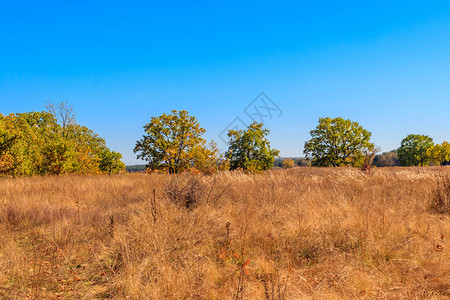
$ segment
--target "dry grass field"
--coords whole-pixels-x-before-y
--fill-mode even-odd
[[[379,168],[368,174],[355,169],[339,168],[300,168],[270,171],[257,175],[225,172],[214,176],[187,175],[143,174],[17,178],[0,180],[0,298],[5,299],[334,299],[450,299],[450,221],[449,208],[450,190],[449,167],[423,168]]]

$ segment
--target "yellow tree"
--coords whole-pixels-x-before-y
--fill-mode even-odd
[[[282,167],[285,169],[293,168],[295,164],[294,160],[293,160],[289,158],[285,159],[284,159],[282,163]]]
[[[15,159],[13,155],[12,148],[15,143],[19,137],[20,133],[17,129],[16,130],[14,124],[15,115],[3,116],[0,112],[0,174],[8,173],[12,171],[14,167]]]
[[[427,155],[432,161],[441,164],[439,165],[444,165],[448,162],[450,161],[450,143],[446,141],[445,141],[441,144],[437,144],[428,148],[427,151]]]
[[[156,117],[152,117],[150,122],[144,126],[145,134],[141,140],[137,141],[134,151],[137,155],[137,158],[148,161],[147,168],[151,170],[166,170],[170,173],[179,173],[184,171],[191,167],[195,167],[196,162],[203,161],[208,161],[207,157],[213,155],[216,151],[206,151],[206,140],[201,137],[206,132],[200,125],[194,116],[189,116],[188,112],[184,110],[179,111],[173,110],[171,114],[166,114]]]
[[[219,149],[218,151],[217,144],[212,140],[207,147],[200,145],[194,148],[193,153],[194,157],[193,164],[194,169],[205,174],[212,174],[217,172],[220,167],[220,163],[219,163],[222,159],[219,154]]]

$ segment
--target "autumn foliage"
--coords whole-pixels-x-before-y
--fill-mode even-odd
[[[145,133],[141,140],[137,141],[134,151],[137,155],[137,158],[147,161],[147,167],[149,171],[166,171],[171,174],[176,173],[181,173],[187,171],[209,173],[213,172],[218,168],[219,152],[216,144],[212,140],[208,145],[203,136],[206,131],[200,124],[194,116],[190,116],[188,112],[184,110],[179,111],[174,110],[169,114],[163,114],[157,117],[152,117],[150,122],[144,126]]]
[[[88,174],[105,172],[112,173],[120,172],[126,167],[121,161],[122,156],[118,153],[111,151],[107,148],[104,140],[87,127],[77,124],[73,115],[69,114],[64,117],[61,123],[57,114],[58,110],[49,110],[52,112],[34,112],[11,114],[7,116],[0,114],[0,175],[6,175],[15,176],[20,175],[29,176],[33,175],[73,173]],[[66,106],[60,107],[67,110]]]

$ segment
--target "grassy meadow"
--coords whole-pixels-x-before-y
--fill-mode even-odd
[[[274,170],[251,176],[238,172],[224,172],[213,176],[152,174],[94,175],[72,175],[1,179],[0,187],[0,298],[5,299],[320,299],[450,299],[450,217],[449,212],[450,190],[450,167],[398,168],[378,168],[368,174],[352,168],[304,168]]]

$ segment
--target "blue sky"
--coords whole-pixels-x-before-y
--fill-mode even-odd
[[[403,137],[410,133],[428,134],[438,142],[449,140],[450,120],[450,4],[446,1],[294,1],[290,2],[240,1],[160,1],[0,1],[0,113],[6,113],[44,110],[46,101],[58,102],[66,99],[74,108],[79,123],[87,126],[105,138],[109,147],[122,153],[127,164],[138,163],[131,149],[143,133],[142,127],[150,118],[175,109],[185,109],[196,116],[207,132],[206,137],[218,141],[222,149],[227,149],[218,136],[236,116],[246,123],[251,122],[243,110],[263,90],[284,113],[264,122],[271,131],[270,139],[273,147],[280,149],[282,156],[302,156],[303,145],[320,117],[344,117],[358,122],[373,133],[372,141],[384,151],[398,147]]]

